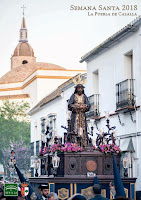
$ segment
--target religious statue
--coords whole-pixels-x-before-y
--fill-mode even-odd
[[[84,85],[84,79],[82,82],[81,80],[80,76],[77,81],[79,81],[74,83],[78,83],[75,87],[75,91],[70,98],[68,104],[68,110],[72,111],[71,116],[71,130],[76,136],[76,138],[78,138],[82,140],[83,141],[81,143],[84,148],[85,146],[86,148],[88,139],[87,128],[85,112],[89,111],[90,107],[90,105],[89,101],[87,97],[84,93],[84,88],[83,83]]]

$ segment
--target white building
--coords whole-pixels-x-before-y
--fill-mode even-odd
[[[105,115],[105,110],[110,112],[110,126],[116,126],[116,136],[120,142],[120,146],[123,151],[127,153],[129,161],[128,172],[128,177],[137,177],[136,186],[136,190],[141,190],[141,156],[140,152],[141,140],[141,77],[141,58],[140,54],[141,44],[141,19],[140,17],[135,20],[119,31],[110,37],[101,44],[92,50],[82,57],[80,62],[86,61],[87,65],[87,82],[86,91],[89,97],[91,95],[99,94],[99,121],[96,120],[99,128],[104,128],[104,131],[106,131],[106,122],[104,117]]]
[[[58,86],[75,75],[82,72],[83,74],[86,70],[72,70],[66,69],[55,64],[39,62],[36,62],[36,57],[34,56],[34,52],[32,47],[31,46],[28,42],[27,30],[25,22],[25,18],[23,16],[20,32],[20,37],[18,45],[17,45],[11,58],[11,70],[5,74],[5,75],[0,78],[0,100],[12,99],[13,100],[25,100],[29,102],[31,107],[35,106],[38,102]]]

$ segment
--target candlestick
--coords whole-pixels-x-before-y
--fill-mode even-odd
[[[71,118],[71,111],[68,111],[67,116],[68,118],[66,119],[70,120]]]

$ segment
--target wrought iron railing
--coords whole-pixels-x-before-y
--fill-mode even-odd
[[[134,106],[135,104],[134,86],[134,79],[128,79],[126,80],[125,80],[117,84],[116,85],[116,109],[125,107],[126,106]]]
[[[97,94],[95,94],[90,96],[89,95],[88,99],[91,105],[91,106],[90,110],[86,113],[86,117],[90,117],[99,116],[100,115],[99,110],[99,96],[101,95]]]

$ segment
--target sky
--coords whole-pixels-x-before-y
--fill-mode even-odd
[[[141,4],[140,0],[69,0],[0,0],[0,77],[9,71],[11,66],[10,59],[19,41],[19,32],[21,25],[23,14],[22,5],[26,7],[24,14],[28,31],[28,42],[32,47],[36,56],[37,62],[43,62],[52,63],[68,69],[86,69],[86,62],[80,63],[81,57],[129,23],[141,14]],[[88,11],[88,6],[94,9]],[[134,16],[124,16],[130,13]],[[112,12],[117,15],[118,16],[113,16]],[[102,12],[105,16],[101,16]],[[81,6],[81,10],[79,10]]]

